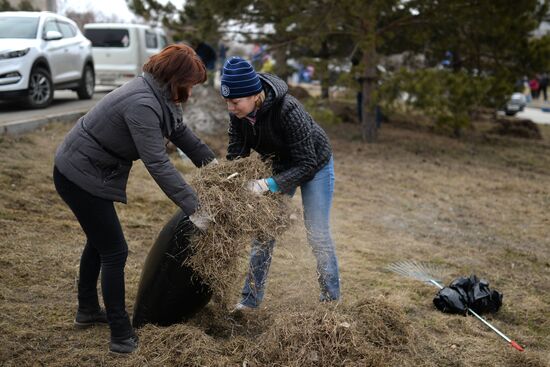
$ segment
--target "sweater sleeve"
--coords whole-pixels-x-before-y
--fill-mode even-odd
[[[242,158],[246,157],[250,155],[250,147],[246,147],[245,143],[245,139],[242,127],[242,121],[236,117],[232,116],[230,122],[228,133],[229,137],[229,141],[227,151],[226,160],[233,160],[240,157]]]
[[[290,155],[292,167],[274,176],[273,178],[283,193],[290,193],[297,187],[311,179],[315,172],[317,163],[315,147],[313,139],[313,121],[310,115],[306,112],[301,104],[294,97],[286,96],[282,107],[281,120],[284,137]]]
[[[197,197],[195,192],[185,181],[179,172],[170,161],[164,143],[164,139],[160,125],[160,117],[151,107],[141,104],[142,105],[133,106],[126,111],[125,118],[130,132],[140,158],[155,181],[163,191],[174,203],[180,207],[186,215],[190,215],[195,212],[197,205]]]
[[[215,155],[209,147],[203,142],[185,125],[184,125],[173,132],[168,139],[184,152],[187,157],[189,157],[196,167],[200,167],[209,163],[215,159]]]

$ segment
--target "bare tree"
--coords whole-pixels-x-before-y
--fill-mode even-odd
[[[79,12],[72,10],[67,10],[65,14],[65,16],[77,23],[78,27],[82,30],[83,30],[83,26],[88,23],[94,23],[98,21],[98,14],[93,12],[89,10],[85,12]]]
[[[115,14],[107,15],[101,12],[94,12],[90,10],[83,12],[79,12],[72,10],[68,10],[65,12],[65,16],[75,21],[80,29],[83,30],[84,25],[90,23],[124,23],[126,22]]]

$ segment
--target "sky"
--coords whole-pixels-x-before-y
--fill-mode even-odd
[[[100,12],[108,16],[115,15],[122,20],[130,22],[134,19],[133,13],[131,13],[126,4],[126,0],[58,0],[58,12],[63,13],[67,10],[71,9],[75,11],[82,12],[89,10],[96,12]],[[179,9],[186,0],[158,0],[163,3],[171,2]]]

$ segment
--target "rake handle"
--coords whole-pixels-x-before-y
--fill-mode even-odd
[[[467,312],[474,316],[483,323],[509,343],[512,347],[521,352],[525,350],[519,345],[519,344],[512,340],[500,331],[486,320],[471,309],[467,307]],[[434,285],[438,287],[439,289],[443,289],[443,286],[436,281],[432,279],[429,279],[429,282]]]

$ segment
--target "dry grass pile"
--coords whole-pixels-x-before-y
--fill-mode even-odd
[[[225,302],[237,280],[243,273],[241,265],[250,247],[250,243],[253,238],[264,239],[276,238],[286,230],[290,223],[290,198],[281,194],[273,194],[257,195],[246,188],[250,180],[268,177],[272,174],[269,165],[255,156],[233,161],[223,161],[216,165],[210,165],[194,172],[190,182],[197,192],[200,202],[199,214],[209,217],[212,221],[206,232],[192,239],[193,255],[185,263],[194,269],[202,280],[209,285],[218,301]]]
[[[148,325],[141,329],[139,334],[140,338],[140,346],[137,352],[124,361],[126,365],[135,366],[143,365],[158,366],[220,366],[229,364],[228,358],[223,355],[223,351],[219,344],[211,337],[203,332],[200,328],[184,324],[178,324],[168,328],[158,327],[152,325]]]
[[[272,313],[257,312],[235,314],[229,317],[215,308],[207,308],[188,323],[161,328],[149,325],[140,330],[140,349],[124,361],[122,365],[211,366],[316,366],[369,366],[373,367],[405,365],[406,358],[414,358],[414,350],[408,346],[413,334],[404,312],[381,298],[366,298],[352,304],[320,304],[313,308],[296,305],[294,309]],[[423,344],[417,340],[413,343]]]
[[[347,123],[359,123],[357,108],[355,103],[348,103],[336,100],[329,103],[329,107],[333,112],[337,116],[341,119],[342,122]]]
[[[303,101],[311,97],[311,95],[308,91],[308,90],[300,86],[296,85],[295,86],[289,85],[289,94],[302,101]]]
[[[349,306],[337,305],[319,305],[316,309],[293,312],[282,312],[276,316],[270,328],[260,336],[251,360],[260,365],[301,366],[387,366],[392,364],[399,352],[407,352],[410,329],[403,312],[381,299],[363,299]]]
[[[528,119],[506,118],[500,118],[496,120],[497,126],[490,130],[489,133],[529,139],[535,139],[539,140],[543,138],[540,130],[537,124]]]

